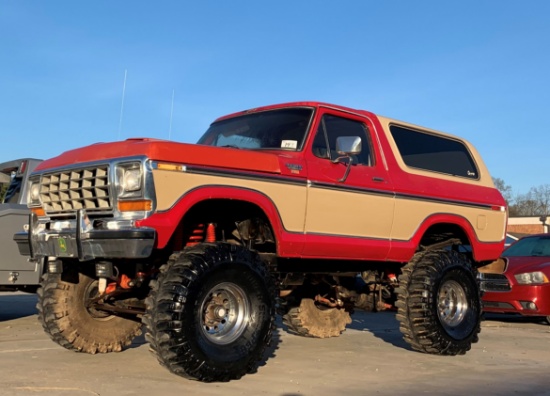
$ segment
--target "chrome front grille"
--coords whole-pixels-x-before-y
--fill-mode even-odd
[[[510,291],[511,289],[510,283],[504,274],[486,273],[479,273],[478,278],[480,282],[480,288],[482,291],[497,292],[501,292]]]
[[[86,209],[88,213],[101,212],[108,212],[112,210],[112,200],[110,196],[109,183],[109,165],[108,164],[81,169],[76,169],[46,174],[42,176],[40,188],[40,196],[43,207],[47,215],[60,215],[72,213],[79,209]]]

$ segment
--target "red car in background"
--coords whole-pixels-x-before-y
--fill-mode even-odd
[[[550,234],[539,234],[522,238],[513,244],[504,251],[501,259],[485,268],[481,267],[479,276],[481,289],[484,293],[482,300],[484,312],[495,313],[513,313],[528,316],[536,316],[545,317],[550,324]]]

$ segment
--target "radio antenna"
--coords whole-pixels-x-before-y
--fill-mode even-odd
[[[174,88],[172,94],[171,109],[170,116],[169,133],[169,140],[171,140],[172,124],[173,113],[174,99],[175,91]]]
[[[126,83],[127,75],[127,69],[125,69],[123,86],[122,97],[120,113],[119,122],[118,136],[118,140],[120,140],[121,131],[122,127],[123,115],[124,104],[125,92]]]

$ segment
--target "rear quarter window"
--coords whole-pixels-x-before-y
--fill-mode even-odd
[[[449,138],[443,136],[439,136],[395,125],[390,125],[390,131],[405,164],[410,167],[435,172],[471,179],[478,179],[478,171],[474,161],[468,149],[462,142]]]

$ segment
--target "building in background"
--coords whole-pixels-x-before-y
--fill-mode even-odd
[[[510,217],[508,220],[507,232],[513,234],[530,234],[547,233],[549,232],[549,228],[547,216],[529,216],[525,217]]]

